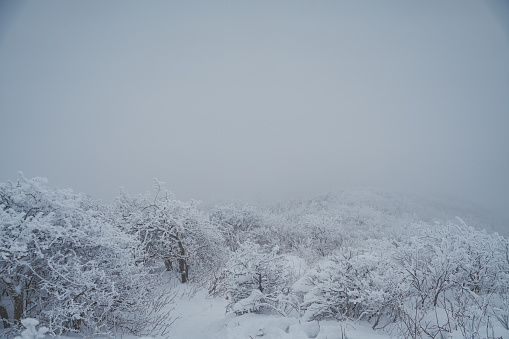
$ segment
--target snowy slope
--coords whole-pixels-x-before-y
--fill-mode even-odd
[[[308,322],[300,321],[296,318],[284,317],[277,315],[255,314],[246,314],[239,316],[232,314],[225,314],[226,300],[219,298],[209,298],[205,290],[199,290],[194,296],[189,297],[188,291],[194,287],[190,285],[182,288],[181,297],[175,301],[175,312],[171,315],[180,317],[173,324],[169,333],[169,338],[235,339],[250,338],[290,339],[309,338],[326,339],[342,338],[342,333],[346,334],[349,339],[385,339],[390,337],[386,335],[376,333],[367,325],[335,322],[335,321]]]
[[[307,322],[291,317],[283,317],[278,315],[256,314],[246,314],[239,316],[232,314],[225,314],[226,299],[208,297],[205,290],[200,290],[192,297],[185,293],[194,287],[190,285],[182,288],[182,297],[175,301],[175,306],[174,316],[179,316],[178,320],[173,323],[168,338],[181,339],[191,338],[202,339],[248,339],[252,338],[283,339],[305,339],[309,338],[324,339],[382,339],[397,338],[392,336],[372,330],[370,324],[362,322],[358,323],[330,321],[317,321]],[[509,338],[509,331],[504,330],[500,327],[495,327],[495,338]],[[457,331],[452,334],[451,339],[463,339],[461,332]]]

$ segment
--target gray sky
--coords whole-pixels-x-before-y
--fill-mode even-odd
[[[502,211],[509,210],[509,29],[507,17],[499,13],[508,6],[488,7],[482,1],[229,1],[52,1],[2,2],[0,9],[0,182],[16,179],[18,169],[28,177],[45,176],[55,186],[72,188],[106,201],[117,195],[119,185],[134,193],[149,191],[154,177],[161,179],[181,199],[194,198],[204,200],[232,195],[257,197],[321,193],[331,190],[363,186],[455,194]]]

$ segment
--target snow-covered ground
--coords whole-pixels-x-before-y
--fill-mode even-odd
[[[171,326],[168,337],[173,338],[233,339],[252,338],[288,339],[292,338],[296,339],[305,338],[329,339],[342,338],[342,333],[350,339],[380,339],[391,338],[387,335],[376,333],[367,325],[361,324],[341,323],[333,321],[309,322],[300,321],[296,318],[262,314],[245,314],[240,316],[230,313],[225,315],[225,308],[228,301],[221,298],[209,298],[205,290],[198,290],[194,296],[190,297],[192,285],[180,287],[181,291],[175,301],[173,316],[180,317]]]
[[[280,316],[253,314],[246,314],[238,317],[232,314],[230,314],[219,321],[212,324],[209,336],[204,338],[227,338],[232,339],[241,338],[302,339],[312,338],[323,339],[347,338],[354,339],[366,339],[370,338],[379,339],[389,338],[389,336],[379,334],[368,327],[362,325],[356,324],[355,325],[330,321],[324,321],[302,322],[295,318],[287,318]]]
[[[381,339],[398,338],[388,334],[373,330],[370,324],[363,322],[356,323],[352,322],[322,321],[306,322],[293,317],[284,317],[279,315],[257,314],[252,313],[238,316],[232,313],[225,314],[225,308],[229,301],[222,298],[212,298],[208,296],[206,290],[202,289],[195,291],[195,286],[191,284],[178,286],[179,292],[173,304],[169,306],[174,308],[171,317],[179,317],[172,325],[167,335],[159,338],[185,339],[189,338],[210,339],[254,339],[258,338],[277,339],[305,339],[309,338],[324,339]],[[495,326],[495,338],[509,338],[509,331],[504,330],[499,326]],[[460,332],[456,330],[449,339],[464,339]]]
[[[210,298],[205,289],[196,289],[195,285],[191,284],[176,286],[171,284],[170,288],[177,293],[173,303],[167,306],[167,310],[173,308],[171,317],[167,319],[168,323],[172,323],[170,329],[164,335],[139,337],[117,333],[117,338],[128,339],[157,339],[161,338],[182,339],[250,339],[262,338],[273,339],[305,339],[309,338],[322,339],[381,339],[398,338],[385,333],[374,331],[368,323],[362,322],[313,321],[308,322],[292,317],[284,317],[279,315],[259,314],[250,313],[238,316],[232,313],[225,314],[225,308],[228,301],[221,298]],[[503,329],[499,326],[495,326],[495,332],[480,338],[497,339],[509,338],[509,331]],[[34,326],[29,326],[29,330],[22,335],[22,339],[43,338],[42,334],[38,337]],[[465,339],[459,331],[455,331],[448,339]],[[62,337],[58,339],[73,339],[70,337]]]
[[[192,290],[194,288],[193,284],[179,287],[181,291],[175,300],[174,309],[171,315],[179,318],[171,325],[169,332],[169,338],[210,338],[211,330],[211,325],[221,321],[225,315],[225,308],[228,302],[227,300],[220,298],[212,298],[208,297],[206,289],[201,289],[196,292]]]
[[[183,202],[175,199],[156,182],[156,193],[133,197],[124,192],[114,206],[91,205],[84,195],[75,195],[69,190],[50,189],[43,178],[28,179],[21,176],[16,183],[0,184],[0,195],[8,197],[0,207],[0,240],[2,275],[0,304],[3,317],[11,323],[27,315],[25,339],[41,339],[46,325],[50,334],[113,336],[124,339],[136,338],[131,333],[159,338],[387,338],[391,335],[408,338],[435,337],[440,332],[442,339],[509,339],[509,332],[501,329],[498,319],[508,328],[509,304],[508,238],[471,227],[463,218],[435,220],[433,216],[442,214],[418,205],[409,208],[407,198],[367,192],[350,195],[327,195],[308,200],[264,207],[231,204],[204,211],[198,209],[195,201]],[[1,321],[0,337],[13,337],[19,329]],[[217,298],[210,297],[205,289],[196,284],[209,285]],[[15,313],[13,305],[23,305],[23,313]],[[351,319],[347,321],[315,321],[315,319]],[[372,331],[373,323],[384,332]]]
[[[318,321],[305,321],[296,317],[285,317],[278,314],[261,314],[249,313],[238,316],[232,312],[226,313],[226,307],[229,302],[224,298],[214,298],[209,296],[206,289],[192,283],[183,284],[173,281],[160,288],[166,289],[175,298],[159,312],[164,313],[171,311],[165,321],[169,326],[163,335],[143,336],[141,337],[118,332],[115,338],[128,339],[247,339],[265,338],[270,339],[305,339],[309,338],[324,339],[380,339],[399,338],[395,332],[393,335],[372,329],[370,324],[364,321],[359,322],[347,321],[342,322],[330,320]],[[35,326],[38,322],[32,319],[27,322],[28,329],[21,339],[44,339],[42,327],[38,327],[39,333]],[[494,323],[494,332],[482,333],[480,339],[509,339],[509,331],[503,329],[499,324]],[[459,330],[453,332],[447,339],[465,339]],[[58,339],[72,339],[76,337],[63,336]]]

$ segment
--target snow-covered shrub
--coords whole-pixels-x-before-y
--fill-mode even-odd
[[[230,306],[230,309],[238,315],[246,313],[258,313],[263,306],[269,305],[264,294],[258,289],[254,289],[249,296],[243,299],[238,300],[237,302]]]
[[[212,223],[218,226],[219,231],[223,238],[225,247],[234,253],[238,249],[241,243],[247,240],[258,242],[257,236],[261,228],[267,229],[266,228],[262,218],[261,213],[257,211],[255,207],[248,205],[239,206],[234,204],[230,204],[222,206],[216,206],[210,213],[210,219]]]
[[[340,220],[331,215],[309,214],[311,215],[304,215],[300,221],[302,224],[303,232],[308,235],[309,242],[306,245],[310,247],[317,256],[324,257],[332,255],[336,251],[340,249],[344,244],[344,236],[345,232],[341,224]]]
[[[497,234],[491,234],[468,227],[459,217],[460,224],[438,224],[422,228],[420,234],[410,239],[406,244],[400,243],[395,259],[400,267],[407,275],[407,279],[410,283],[409,295],[403,308],[402,317],[403,331],[407,336],[416,337],[420,333],[438,335],[445,335],[455,329],[460,329],[467,339],[478,334],[479,328],[493,325],[490,319],[497,318],[503,323],[505,314],[503,300],[507,298],[507,258],[504,252],[504,239]]]
[[[401,295],[397,290],[402,288],[401,279],[388,259],[382,251],[378,253],[374,251],[344,249],[329,259],[323,261],[313,270],[309,271],[304,282],[299,284],[308,288],[301,289],[304,293],[301,308],[305,311],[304,318],[308,320],[333,319],[343,320],[350,319],[372,319],[376,328],[383,316],[390,316],[398,313]]]
[[[108,223],[92,202],[86,196],[67,190],[48,188],[46,180],[41,178],[27,179],[20,173],[18,181],[0,184],[0,285],[7,295],[1,295],[14,305],[10,319],[17,326],[23,317],[36,317],[54,334],[83,331],[91,333],[105,333],[114,328],[152,296],[153,281],[145,268],[135,263],[134,249],[138,246],[136,240]]]
[[[321,210],[303,210],[299,209],[295,210],[293,205],[285,206],[280,205],[258,208],[248,205],[239,206],[231,204],[223,206],[217,206],[212,211],[210,217],[212,222],[218,225],[225,241],[225,246],[232,251],[236,251],[241,243],[247,240],[265,247],[279,247],[279,253],[291,254],[303,257],[309,262],[315,262],[317,259],[329,255],[344,244],[344,233],[339,219],[334,215],[325,213]]]
[[[401,308],[401,326],[400,331],[413,338],[420,333],[434,333],[451,330],[451,324],[448,317],[428,317],[429,314],[441,313],[450,309],[450,303],[444,298],[461,276],[459,266],[465,254],[462,246],[457,237],[447,236],[447,230],[439,228],[432,228],[428,226],[422,230],[421,235],[410,238],[403,242],[396,243],[398,247],[394,255],[394,259],[400,271],[405,274],[405,279],[408,284],[408,290]]]
[[[142,260],[148,264],[163,262],[168,270],[176,270],[182,283],[187,282],[191,277],[200,278],[204,275],[209,275],[212,267],[217,267],[217,262],[222,259],[224,251],[221,245],[222,239],[215,224],[210,222],[207,216],[198,209],[199,202],[194,200],[184,202],[176,199],[172,193],[163,188],[162,183],[155,180],[154,191],[153,195],[149,193],[132,197],[123,190],[110,211],[110,221],[140,241],[140,250],[145,256]]]
[[[272,308],[288,308],[289,300],[281,296],[289,293],[289,288],[295,279],[293,269],[286,258],[277,254],[277,247],[271,250],[262,248],[261,245],[248,241],[239,246],[238,250],[232,253],[230,260],[226,263],[223,273],[225,277],[221,283],[221,289],[225,290],[230,301],[230,303],[227,309],[234,310],[238,306],[246,311],[260,311],[260,305],[256,306],[258,301],[270,304]],[[248,308],[242,307],[241,304],[250,304]],[[252,295],[254,290],[257,290],[256,294]],[[236,307],[235,305],[240,302]]]
[[[466,226],[449,223],[445,225],[439,224],[433,225],[423,224],[418,228],[415,236],[400,241],[377,239],[364,242],[364,248],[343,249],[320,261],[293,289],[301,294],[301,308],[305,311],[304,318],[310,320],[329,318],[343,320],[365,319],[371,322],[374,328],[397,328],[401,337],[418,338],[422,336],[447,337],[454,329],[459,329],[467,336],[478,332],[479,328],[492,327],[492,320],[498,319],[502,324],[506,323],[507,315],[509,256],[507,241],[496,234],[489,234]]]

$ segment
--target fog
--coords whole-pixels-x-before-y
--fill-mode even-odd
[[[232,197],[263,199],[324,193],[333,190],[366,187],[450,195],[477,203],[509,216],[509,28],[503,5],[489,7],[481,1],[283,1],[189,1],[3,1],[0,9],[0,182],[16,179],[19,169],[28,177],[44,176],[57,187],[69,187],[107,202],[117,195],[121,185],[133,194],[151,190],[152,178],[163,180],[178,198],[205,200]]]

